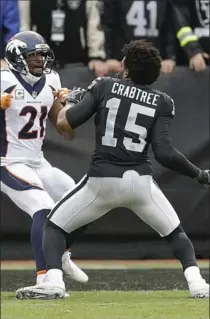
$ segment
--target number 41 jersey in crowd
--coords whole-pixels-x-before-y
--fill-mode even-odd
[[[96,148],[91,161],[89,175],[97,177],[101,176],[112,177],[121,177],[126,170],[133,169],[141,174],[152,174],[152,169],[148,154],[149,146],[153,138],[153,130],[157,117],[164,116],[173,117],[174,113],[174,104],[172,99],[166,94],[146,86],[137,85],[127,79],[120,79],[108,77],[106,78],[99,78],[92,82],[88,88],[88,91],[91,92],[97,104],[97,109],[95,118],[96,134]]]
[[[45,76],[45,75],[33,86],[24,81],[20,74],[6,69],[1,70],[1,92],[5,92],[12,95],[12,102],[10,107],[6,110],[0,110],[0,141],[1,167],[12,163],[19,162],[39,167],[42,156],[42,151],[43,140],[45,136],[46,121],[50,110],[54,102],[53,90],[57,90],[61,87],[59,75],[54,71]]]

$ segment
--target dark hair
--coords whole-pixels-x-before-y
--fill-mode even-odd
[[[156,81],[160,74],[161,66],[161,58],[159,50],[154,46],[154,44],[146,40],[135,40],[137,41],[132,41],[124,46],[123,51],[125,57],[124,61],[125,67],[128,72],[127,78],[128,76],[134,83],[142,85],[147,85],[151,84]]]

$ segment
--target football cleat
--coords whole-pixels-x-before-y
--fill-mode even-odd
[[[86,283],[89,279],[85,272],[84,272],[70,259],[71,253],[68,251],[67,251],[63,254],[62,259],[62,268],[65,275],[69,278],[78,282],[82,283]]]
[[[16,292],[16,298],[21,300],[28,299],[42,299],[46,300],[55,299],[63,299],[69,296],[65,291],[65,286],[64,282],[58,285],[53,283],[47,282],[38,285],[32,286],[31,286],[19,289]]]
[[[191,296],[191,297],[196,298],[209,298],[210,292],[210,288],[209,283],[208,285],[204,279],[200,279],[200,280],[188,283],[189,289]]]

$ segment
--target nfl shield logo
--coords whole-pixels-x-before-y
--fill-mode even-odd
[[[32,97],[35,99],[37,96],[37,92],[35,91],[32,92]]]
[[[196,5],[197,15],[200,23],[203,28],[204,26],[204,28],[209,26],[209,19],[210,1],[208,0],[196,0]]]

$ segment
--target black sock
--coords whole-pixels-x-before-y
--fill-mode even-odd
[[[37,272],[41,271],[46,270],[46,265],[42,247],[43,229],[46,219],[47,215],[49,214],[50,210],[45,209],[37,212],[34,214],[32,223],[31,232],[31,243],[33,248],[36,265],[36,270]]]
[[[180,224],[172,233],[165,237],[168,241],[172,247],[174,256],[177,259],[181,262],[183,269],[184,272],[186,268],[193,266],[197,266],[197,263],[194,248],[189,238],[186,234]]]
[[[72,244],[79,238],[83,235],[88,225],[87,225],[80,227],[80,228],[73,231],[72,233],[68,234],[67,238],[66,239],[66,247],[67,249],[71,248]]]
[[[46,262],[46,268],[47,270],[52,269],[58,269],[62,270],[62,256],[66,248],[66,234],[63,230],[53,223],[51,221],[47,220],[44,228],[43,241],[42,243],[43,247],[44,254]]]

